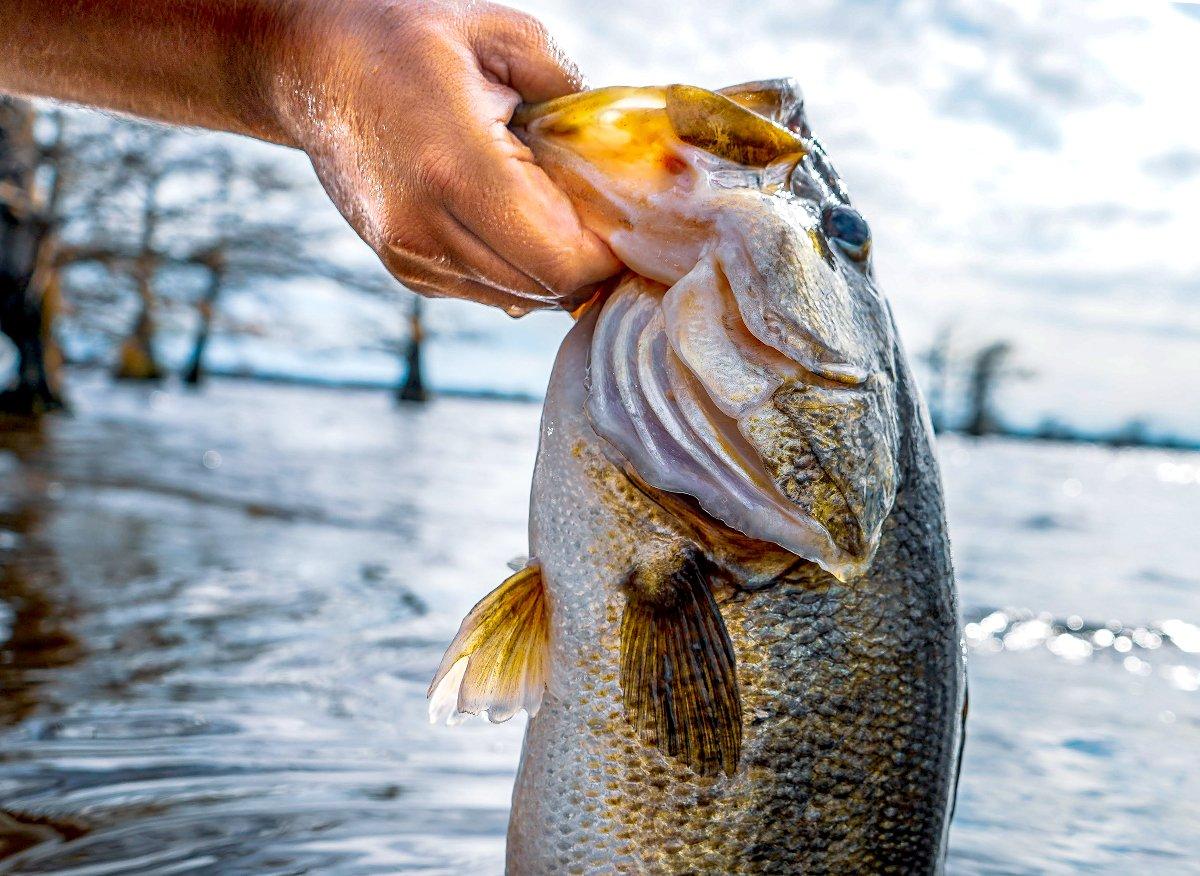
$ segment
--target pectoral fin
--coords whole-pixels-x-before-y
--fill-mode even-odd
[[[722,771],[731,775],[737,766],[742,740],[741,708],[732,643],[696,551],[676,545],[662,545],[656,555],[649,555],[630,577],[621,631],[621,682],[626,716],[646,740],[671,757],[681,759],[699,773],[709,775]]]
[[[461,715],[478,715],[485,711],[493,723],[507,721],[522,707],[532,716],[540,706],[547,680],[549,620],[540,566],[531,564],[511,576],[476,605],[463,621],[455,638],[446,652],[428,691],[430,721],[455,723]]]

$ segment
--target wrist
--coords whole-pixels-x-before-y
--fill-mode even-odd
[[[264,110],[276,132],[275,141],[310,152],[319,145],[314,141],[325,133],[329,117],[337,115],[338,106],[353,94],[354,84],[334,80],[359,70],[359,66],[348,61],[355,52],[357,22],[362,5],[351,0],[291,0],[285,3],[268,4],[275,8],[274,20],[267,30],[272,36],[264,52],[262,87]]]
[[[284,2],[266,2],[254,0],[248,13],[252,18],[240,33],[255,35],[252,39],[239,43],[232,66],[239,71],[245,83],[244,123],[254,136],[284,145],[303,149],[324,84],[319,75],[322,68],[320,56],[326,52],[333,29],[329,3],[318,0],[288,0]]]

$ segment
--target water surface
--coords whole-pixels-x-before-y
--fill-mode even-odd
[[[75,381],[76,415],[51,421],[40,433],[5,431],[0,445],[0,872],[82,874],[498,873],[523,721],[432,728],[424,719],[424,687],[464,612],[507,573],[504,563],[526,549],[526,507],[539,411],[534,405],[454,400],[398,411],[384,394],[217,381],[200,394],[121,387],[87,376]],[[1200,642],[1196,530],[1200,517],[1200,455],[950,439],[941,446],[971,649],[971,716],[950,864],[953,873],[1198,872],[1193,851],[1200,839]]]

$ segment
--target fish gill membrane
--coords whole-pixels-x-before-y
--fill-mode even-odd
[[[470,713],[502,722],[524,707],[531,716],[509,830],[509,872],[932,872],[941,867],[958,766],[965,699],[961,643],[940,486],[926,417],[895,335],[890,309],[874,285],[870,233],[809,127],[798,88],[788,79],[710,91],[690,86],[604,88],[517,109],[512,128],[628,269],[584,308],[558,355],[546,401],[531,504],[530,561],[469,613],[430,685],[430,719],[453,722]]]

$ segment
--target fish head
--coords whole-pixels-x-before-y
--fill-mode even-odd
[[[808,127],[798,89],[786,82],[754,83],[717,93],[687,86],[605,89],[559,99],[517,114],[522,137],[549,174],[633,272],[605,302],[594,333],[589,370],[589,417],[630,473],[648,486],[693,497],[705,513],[744,535],[779,545],[845,579],[869,567],[898,490],[900,434],[896,345],[890,309],[874,284],[870,232]]]

